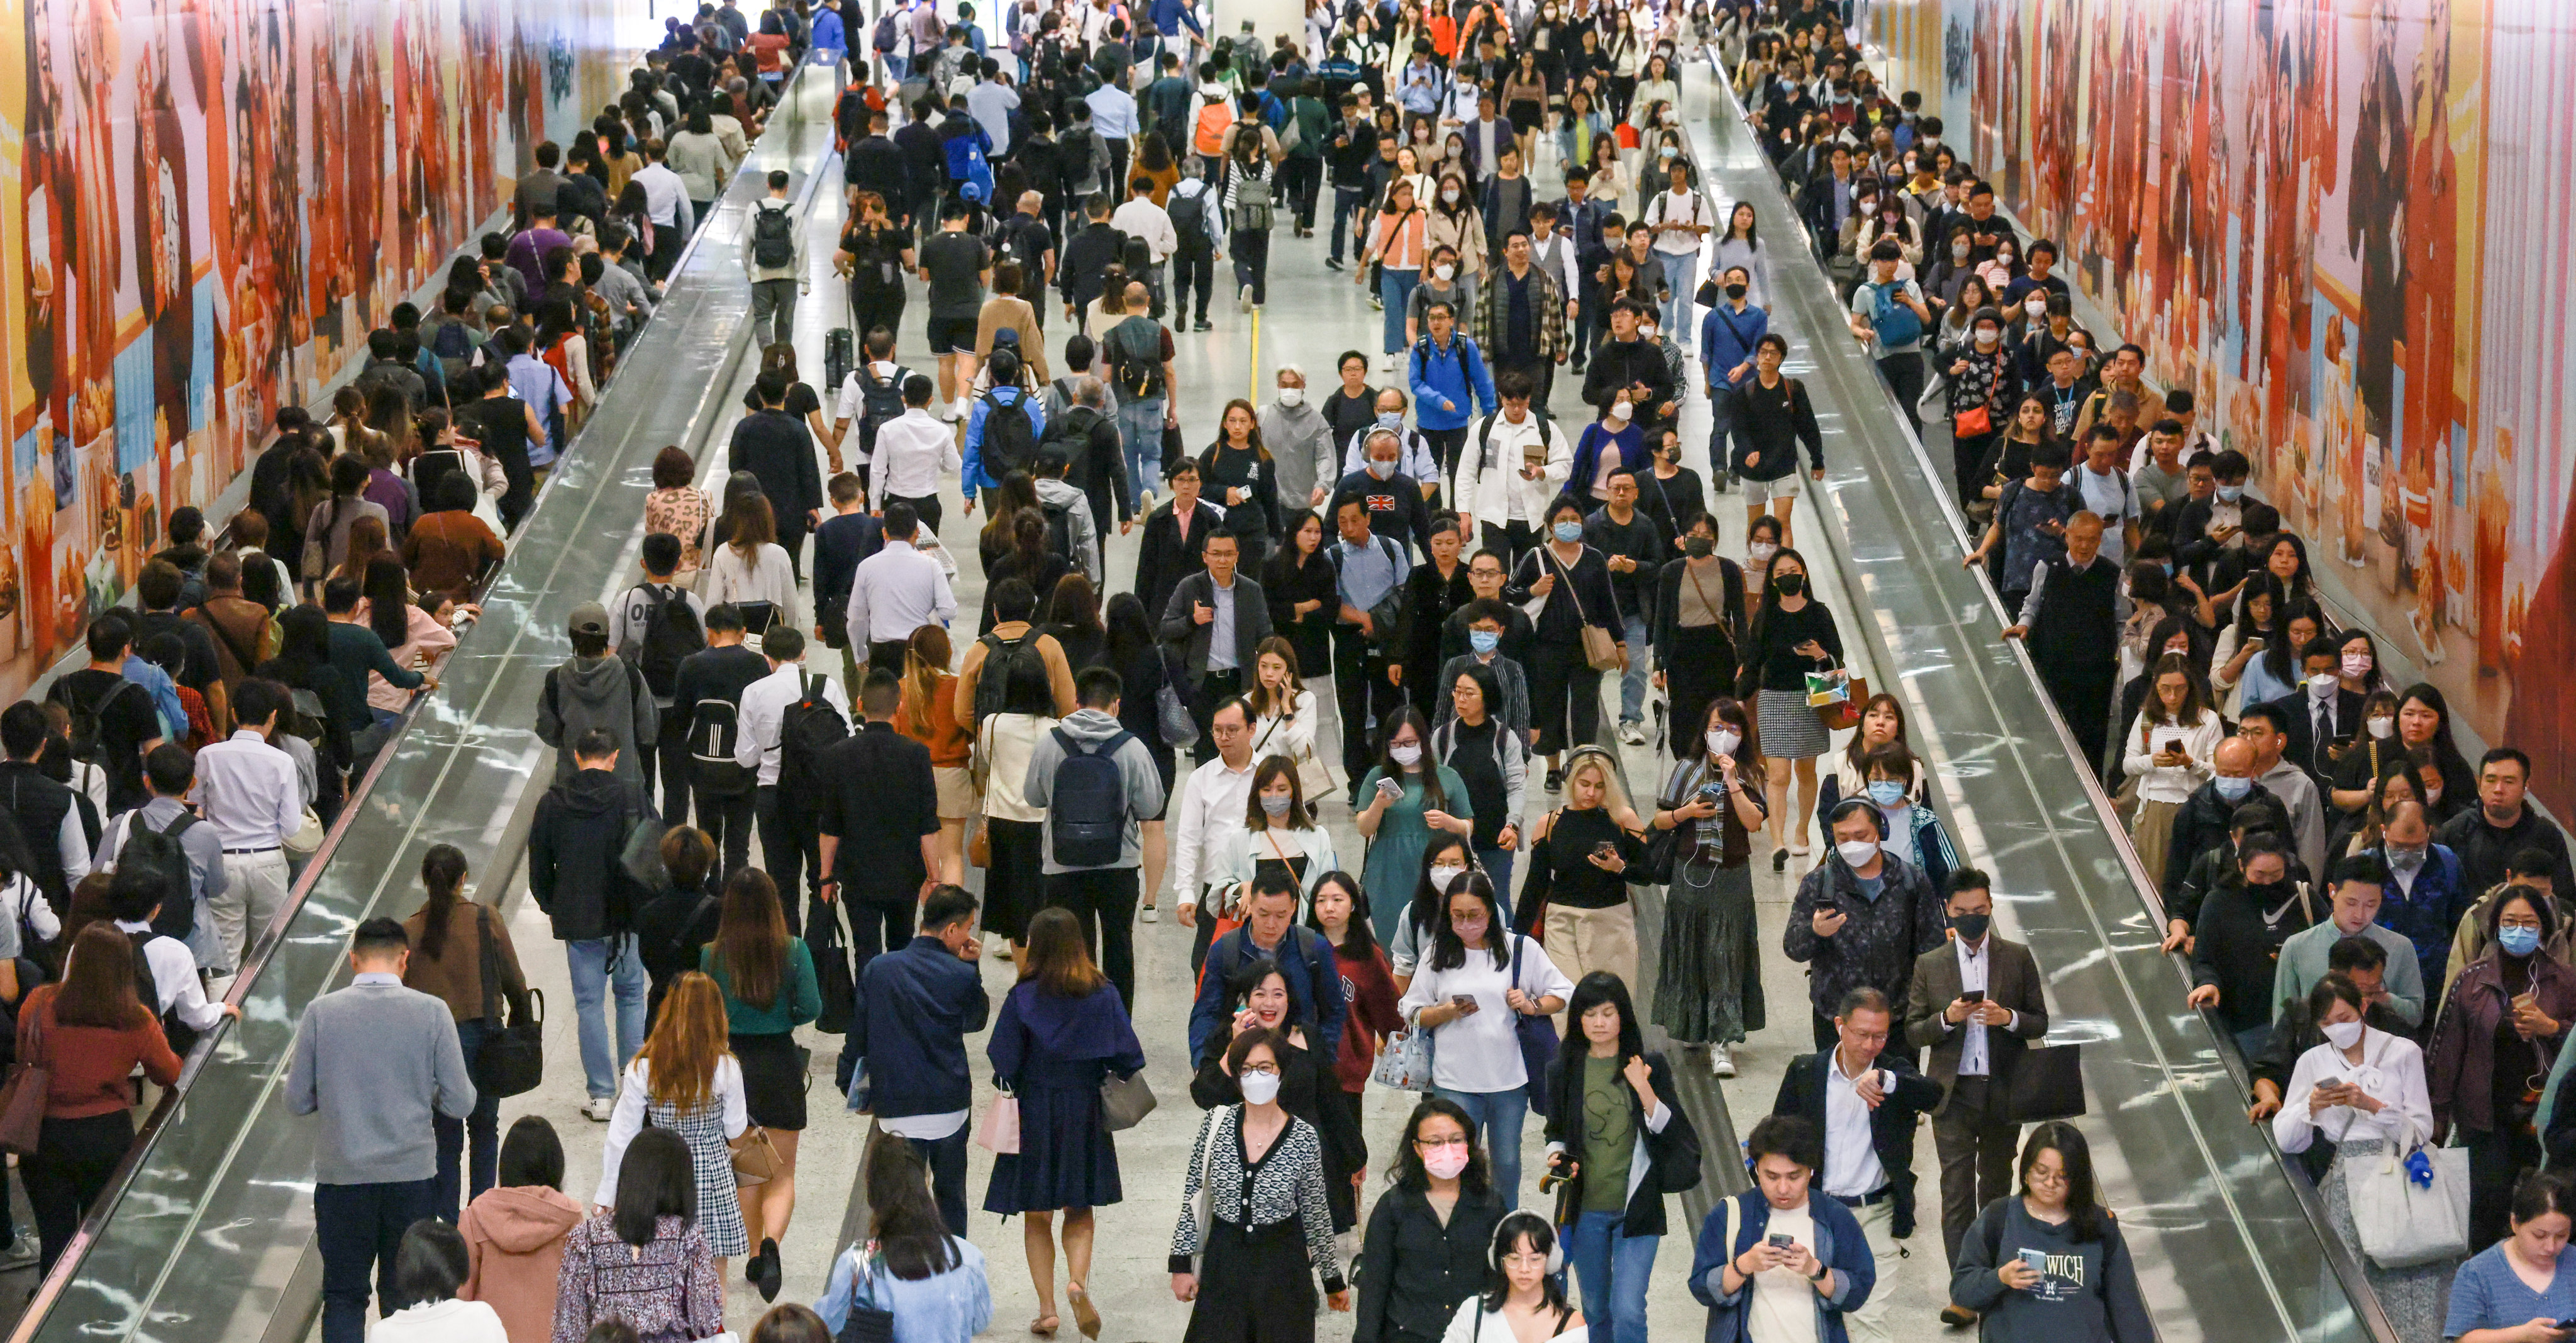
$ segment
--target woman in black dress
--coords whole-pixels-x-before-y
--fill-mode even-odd
[[[1437,684],[1442,663],[1441,636],[1450,616],[1475,598],[1462,557],[1463,540],[1457,514],[1445,511],[1435,514],[1430,525],[1429,560],[1412,568],[1404,584],[1404,656],[1402,662],[1402,690],[1426,719],[1437,717],[1439,699],[1448,689]]]
[[[1320,1136],[1314,1126],[1290,1114],[1279,1102],[1284,1041],[1276,1031],[1258,1027],[1238,1033],[1223,1059],[1246,1099],[1208,1111],[1194,1146],[1169,1259],[1173,1294],[1178,1301],[1195,1303],[1183,1343],[1311,1343],[1315,1336],[1315,1278],[1320,1275],[1332,1309],[1348,1310],[1351,1303],[1336,1251]]]
[[[1539,598],[1545,600],[1535,624],[1529,675],[1535,753],[1548,757],[1547,790],[1553,794],[1561,788],[1560,764],[1564,751],[1595,742],[1599,737],[1601,668],[1590,666],[1585,653],[1585,628],[1602,629],[1620,648],[1623,668],[1626,649],[1606,561],[1601,553],[1583,544],[1583,509],[1573,497],[1564,495],[1548,507],[1548,543],[1533,548],[1516,567],[1504,593],[1505,601],[1520,606]]]
[[[1701,749],[1694,736],[1712,699],[1732,692],[1738,671],[1738,648],[1746,620],[1742,567],[1715,553],[1718,526],[1713,516],[1704,512],[1690,519],[1682,535],[1683,556],[1664,565],[1657,587],[1657,603],[1652,625],[1652,644],[1657,664],[1655,683],[1666,691],[1669,703],[1667,751],[1677,759],[1690,758]]]
[[[1227,1052],[1237,1034],[1260,1028],[1280,1035],[1278,1103],[1296,1118],[1314,1126],[1322,1137],[1325,1174],[1337,1233],[1356,1224],[1355,1192],[1351,1178],[1364,1162],[1365,1145],[1353,1115],[1343,1105],[1327,1103],[1340,1088],[1339,1079],[1314,1049],[1303,1028],[1294,1024],[1304,1011],[1275,958],[1264,956],[1240,966],[1226,982],[1228,1015],[1210,1040],[1190,1087],[1191,1099],[1204,1110],[1240,1103],[1244,1097],[1237,1079],[1225,1066]]]
[[[1338,608],[1337,574],[1322,552],[1326,527],[1312,509],[1299,509],[1286,515],[1283,526],[1284,543],[1261,570],[1261,586],[1270,609],[1272,630],[1289,641],[1296,653],[1296,664],[1307,680],[1329,673],[1331,628]]]
[[[1239,540],[1241,572],[1259,573],[1272,543],[1278,502],[1275,463],[1261,440],[1256,411],[1250,402],[1239,397],[1225,404],[1219,436],[1198,458],[1203,496],[1224,509],[1223,528]]]
[[[1091,1269],[1095,1209],[1123,1200],[1115,1142],[1103,1119],[1100,1090],[1106,1076],[1132,1076],[1146,1064],[1125,1004],[1091,960],[1075,917],[1069,910],[1048,907],[1029,920],[1027,951],[1020,961],[1020,980],[1005,999],[986,1049],[997,1083],[1015,1099],[1019,1114],[1019,1151],[997,1155],[983,1208],[990,1213],[1025,1215],[1024,1246],[1040,1306],[1030,1332],[1051,1336],[1060,1325],[1054,1309],[1057,1212],[1063,1213],[1061,1243],[1067,1267],[1067,1301],[1084,1336],[1097,1337],[1101,1320],[1085,1289]]]

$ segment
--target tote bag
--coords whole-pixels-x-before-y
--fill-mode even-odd
[[[1547,1067],[1558,1051],[1558,1034],[1549,1015],[1516,1014],[1515,1029],[1528,1080],[1525,1090],[1530,1111],[1544,1118],[1550,1113],[1548,1090],[1545,1081]],[[1528,951],[1529,938],[1515,934],[1514,977],[1516,985]]]
[[[1428,1092],[1432,1085],[1432,1055],[1429,1032],[1415,1028],[1392,1031],[1373,1062],[1370,1080],[1382,1086],[1412,1092]]]
[[[1589,622],[1571,572],[1562,565],[1546,545],[1537,547],[1558,572],[1570,598],[1574,603],[1580,624],[1582,643],[1587,666],[1595,670],[1614,670],[1622,666],[1617,640],[1607,628]]]
[[[2410,1118],[2402,1138],[2374,1157],[2343,1163],[2348,1199],[2364,1255],[2384,1271],[2461,1258],[2468,1248],[2469,1160],[2467,1149],[2425,1147]],[[2412,1170],[2415,1155],[2423,1157],[2429,1182]]]
[[[1015,1096],[1006,1093],[996,1097],[980,1124],[974,1140],[977,1144],[996,1154],[1018,1154],[1020,1150],[1019,1112]]]

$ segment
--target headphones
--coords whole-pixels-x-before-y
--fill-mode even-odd
[[[1519,1229],[1525,1224],[1534,1230],[1527,1234],[1546,1237],[1548,1247],[1545,1270],[1550,1277],[1564,1271],[1564,1257],[1562,1241],[1546,1218],[1534,1211],[1519,1209],[1505,1215],[1497,1225],[1496,1232],[1489,1248],[1489,1266],[1497,1273],[1502,1272],[1501,1257],[1504,1247],[1515,1244],[1525,1234]]]
[[[1879,838],[1883,841],[1889,837],[1889,829],[1886,817],[1873,801],[1864,795],[1846,798],[1838,802],[1828,813],[1828,831],[1848,814],[1864,811],[1872,818]]]

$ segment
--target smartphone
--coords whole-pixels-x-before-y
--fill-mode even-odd
[[[1456,994],[1450,998],[1451,1005],[1462,1012],[1471,1014],[1479,1010],[1480,1004],[1472,995],[1464,994]]]
[[[1986,995],[1984,990],[1964,990],[1961,994],[1962,1000],[1973,1004],[1984,1002]]]
[[[1615,843],[1608,841],[1603,841],[1596,844],[1593,850],[1594,856],[1607,859],[1616,857],[1618,851]]]
[[[2169,735],[2161,740],[2158,747],[2159,753],[2172,753],[2182,749],[2183,739],[2180,735]]]
[[[1722,780],[1716,780],[1703,785],[1698,791],[1701,796],[1713,802],[1721,799],[1726,788]]]
[[[2045,1252],[2037,1249],[2024,1249],[2021,1254],[2024,1265],[2033,1273],[2045,1276]]]
[[[1794,1239],[1791,1235],[1779,1233],[1768,1235],[1766,1242],[1769,1246],[1786,1251],[1794,1249],[1795,1245]]]
[[[1390,798],[1400,797],[1403,791],[1403,786],[1393,780],[1385,778],[1380,778],[1376,785],[1377,790]]]

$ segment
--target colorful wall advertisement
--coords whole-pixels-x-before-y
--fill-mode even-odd
[[[2541,797],[2560,818],[2576,817],[2576,697],[2553,688],[2576,662],[2576,534],[2567,525],[2576,478],[2576,358],[2566,219],[2576,194],[2564,169],[2576,144],[2563,93],[2576,85],[2576,9],[2554,0],[1901,0],[1869,6],[1869,40],[1891,59],[1890,87],[1921,89],[1956,143],[2029,230],[2060,242],[2081,286],[2150,357],[2151,376],[2196,393],[2206,425],[2254,462],[2254,490],[2281,508],[2333,590],[2425,673],[2480,737],[2530,752]]]
[[[0,0],[0,366],[8,370],[8,451],[0,456],[0,696],[14,696],[81,635],[90,616],[129,589],[172,507],[210,503],[248,465],[281,403],[309,403],[364,350],[364,339],[492,219],[542,139],[567,138],[623,86],[611,32],[615,0],[534,6],[467,0]]]

